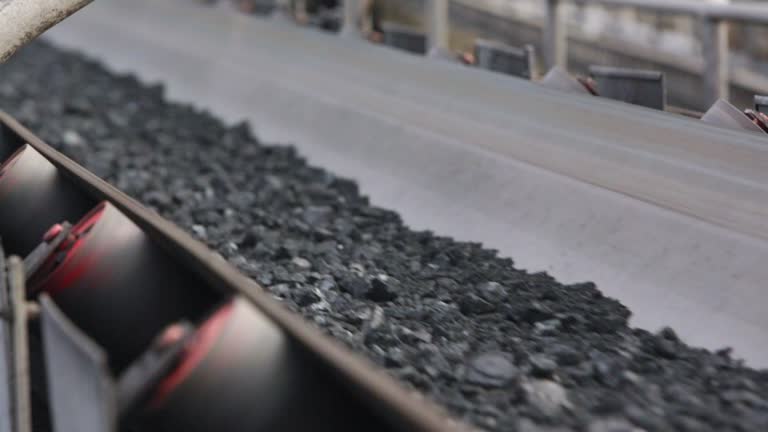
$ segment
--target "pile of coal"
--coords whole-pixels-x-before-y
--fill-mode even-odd
[[[687,346],[669,328],[654,334],[628,326],[629,311],[616,300],[604,297],[592,283],[563,285],[544,273],[529,273],[480,245],[408,229],[397,214],[371,205],[353,182],[306,163],[291,146],[261,144],[244,124],[226,125],[205,110],[165,101],[161,85],[144,85],[131,76],[110,73],[94,61],[37,42],[0,68],[0,106],[64,153],[204,241],[264,287],[289,308],[387,370],[393,376],[448,408],[454,415],[482,429],[494,431],[758,431],[768,430],[768,372],[749,369],[724,350],[715,353]]]

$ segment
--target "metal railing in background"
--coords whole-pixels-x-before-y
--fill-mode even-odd
[[[688,16],[695,18],[701,23],[702,35],[702,54],[704,58],[703,78],[705,85],[705,95],[710,103],[720,99],[728,99],[730,82],[728,27],[730,22],[741,22],[768,26],[768,6],[755,4],[703,3],[698,0],[541,0],[545,18],[543,31],[542,56],[547,67],[559,66],[565,68],[567,64],[568,40],[568,23],[566,19],[566,6],[570,4],[581,6],[592,4],[618,8],[628,8]],[[449,31],[450,25],[449,0],[427,0],[428,43],[430,55],[444,57],[449,51]],[[362,4],[361,0],[344,0],[344,34],[358,33],[358,21]]]
[[[728,99],[730,82],[728,26],[731,21],[768,25],[768,7],[754,4],[706,3],[688,0],[546,0],[546,25],[544,29],[543,53],[548,66],[566,66],[567,39],[567,23],[564,16],[564,4],[568,1],[573,1],[578,5],[593,4],[614,7],[624,7],[691,16],[699,20],[702,27],[702,52],[704,59],[703,77],[707,99],[711,102],[721,99]]]

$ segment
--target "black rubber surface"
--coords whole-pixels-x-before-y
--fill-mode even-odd
[[[714,353],[686,346],[668,328],[655,335],[626,325],[630,312],[619,303],[603,296],[592,283],[563,286],[544,273],[531,274],[515,268],[512,261],[480,246],[407,229],[395,213],[371,206],[352,182],[306,164],[291,147],[265,145],[254,139],[246,125],[227,127],[210,114],[190,107],[164,102],[162,87],[141,85],[133,77],[112,75],[95,63],[36,42],[0,69],[0,107],[16,116],[42,138],[99,175],[198,236],[271,291],[284,304],[388,370],[395,377],[447,407],[456,416],[486,430],[683,431],[768,430],[768,372],[743,367],[724,350]]]

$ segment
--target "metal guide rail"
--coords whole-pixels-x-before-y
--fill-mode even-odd
[[[0,431],[30,431],[37,415],[50,418],[54,432],[112,432],[120,430],[187,431],[431,431],[464,430],[464,426],[452,421],[436,407],[399,387],[394,381],[281,307],[255,284],[231,267],[226,261],[179,229],[42,142],[8,115],[0,112],[0,221],[0,324]],[[46,373],[30,375],[29,340],[41,340],[39,354]],[[30,406],[30,387],[47,388],[48,407]]]

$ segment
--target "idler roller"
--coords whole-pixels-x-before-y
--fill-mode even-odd
[[[206,288],[203,282],[175,263],[168,255],[149,239],[143,231],[112,205],[106,202],[100,204],[74,226],[70,235],[46,261],[31,279],[28,285],[33,293],[46,292],[75,324],[106,350],[113,371],[119,372],[146,349],[157,334],[167,325],[184,319],[193,320],[202,318],[219,299],[214,292]]]
[[[267,431],[323,431],[362,430],[371,431],[394,430],[383,426],[384,422],[371,423],[369,411],[339,383],[345,381],[322,369],[317,360],[302,351],[273,323],[244,299],[237,298],[220,309],[199,328],[195,337],[175,369],[160,383],[146,403],[142,424],[145,430],[198,432],[209,431],[227,432],[242,431],[256,432]]]
[[[65,221],[77,221],[94,206],[94,202],[80,192],[64,177],[59,173],[55,166],[27,143],[14,153],[0,167],[0,234],[6,252],[24,257],[40,243],[43,235],[53,224]]]

